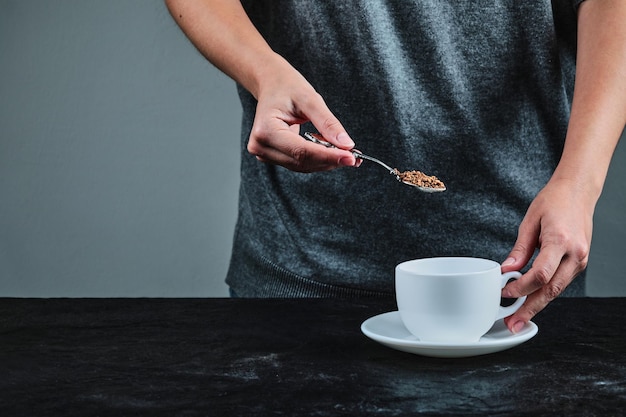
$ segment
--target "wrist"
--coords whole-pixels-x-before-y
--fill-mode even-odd
[[[578,201],[582,202],[585,201],[591,204],[595,205],[600,197],[604,184],[606,176],[606,170],[596,168],[591,170],[580,165],[576,166],[569,165],[565,163],[560,163],[550,179],[550,183],[557,184],[563,184],[574,193],[578,195]]]
[[[259,97],[268,92],[274,91],[279,87],[287,84],[292,77],[294,73],[300,75],[283,57],[273,52],[258,59],[251,67],[250,76],[248,82],[243,86],[259,101]]]

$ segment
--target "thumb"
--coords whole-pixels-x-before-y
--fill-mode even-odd
[[[506,259],[502,262],[501,267],[503,273],[514,271],[518,271],[524,267],[530,260],[534,253],[537,240],[536,236],[532,233],[523,233],[520,227],[520,231],[513,247]]]
[[[502,262],[501,267],[502,273],[513,271],[519,271],[528,263],[532,256],[538,240],[538,234],[539,230],[532,227],[526,227],[528,224],[525,219],[520,226],[517,239],[511,251],[506,259]],[[516,286],[517,280],[512,283],[506,285],[502,290],[502,296],[506,298],[512,298],[516,291],[511,289],[510,285]]]

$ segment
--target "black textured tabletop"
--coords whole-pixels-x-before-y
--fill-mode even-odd
[[[445,359],[425,357],[393,350],[367,338],[360,332],[360,324],[369,317],[396,309],[394,302],[311,299],[0,299],[0,416],[120,416],[143,415],[182,416],[280,416],[525,415],[529,416],[626,415],[626,300],[621,298],[557,299],[533,319],[540,331],[532,340],[502,352],[466,358]]]

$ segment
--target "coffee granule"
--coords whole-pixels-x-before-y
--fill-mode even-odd
[[[445,184],[435,176],[431,176],[427,175],[420,171],[409,171],[401,172],[394,168],[394,173],[399,177],[401,181],[407,183],[420,187],[437,189],[441,189],[445,188]]]

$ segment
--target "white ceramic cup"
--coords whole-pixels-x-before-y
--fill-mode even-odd
[[[491,328],[495,321],[513,314],[524,302],[526,297],[520,297],[511,305],[506,307],[500,306],[501,290],[511,278],[518,279],[522,274],[516,271],[502,274],[500,264],[492,260],[463,257],[441,257],[412,260],[396,265],[395,277],[397,305],[402,321],[407,329],[421,341],[451,344],[463,344],[476,342]]]

